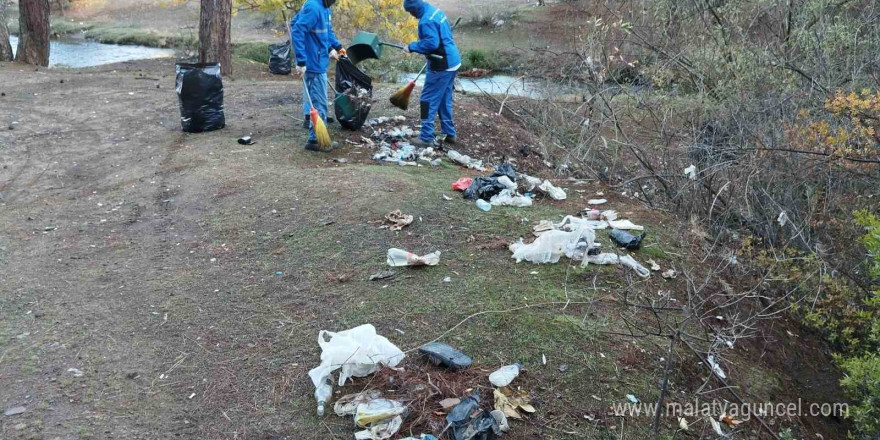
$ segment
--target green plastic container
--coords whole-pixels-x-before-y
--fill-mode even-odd
[[[355,109],[348,96],[335,91],[336,95],[334,103],[335,108],[339,109],[345,117],[347,119],[352,119],[355,115]]]

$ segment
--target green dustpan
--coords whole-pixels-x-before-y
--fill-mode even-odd
[[[339,110],[340,110],[345,119],[350,120],[355,117],[356,111],[350,99],[347,95],[337,92],[334,101],[334,107]]]
[[[367,59],[377,59],[381,57],[383,50],[383,46],[377,34],[362,31],[357,33],[351,41],[351,45],[347,49],[347,56],[351,59],[352,63],[356,65],[360,62]]]

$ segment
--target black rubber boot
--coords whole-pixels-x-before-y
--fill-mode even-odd
[[[457,137],[455,136],[451,136],[447,135],[444,140],[445,143],[452,145],[456,145],[457,143]]]
[[[304,147],[304,149],[308,151],[321,152],[323,151],[320,147],[316,141],[308,141]]]
[[[412,145],[418,148],[429,148],[429,147],[433,148],[435,146],[434,145],[433,141],[429,142],[424,141],[419,138],[417,138],[411,142]]]

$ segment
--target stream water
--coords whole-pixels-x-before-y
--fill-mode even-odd
[[[480,93],[484,92],[495,95],[507,95],[532,98],[539,98],[543,96],[541,84],[531,80],[502,75],[494,75],[481,78],[467,78],[459,76],[456,81],[456,89],[470,93]],[[404,74],[398,80],[403,84],[407,83],[415,78],[417,74]],[[423,74],[418,80],[417,85],[423,86],[425,77]]]
[[[89,67],[134,60],[174,57],[174,50],[140,46],[104,44],[86,40],[78,40],[66,39],[64,40],[51,40],[50,45],[50,58],[49,63],[50,67],[65,67],[76,68]],[[17,37],[11,35],[10,40],[15,53],[18,41]]]

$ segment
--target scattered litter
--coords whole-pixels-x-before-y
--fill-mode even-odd
[[[403,416],[396,416],[388,420],[378,423],[366,430],[356,432],[354,435],[355,440],[384,440],[393,437],[400,429],[403,423]]]
[[[693,164],[683,170],[683,175],[691,180],[696,180],[696,166]]]
[[[196,393],[191,393],[188,397],[189,400],[193,399],[196,395]]]
[[[252,138],[251,136],[244,136],[238,139],[238,143],[242,145],[251,145],[255,144],[255,142]]]
[[[342,368],[337,383],[340,387],[351,377],[362,377],[372,374],[382,365],[393,368],[404,358],[405,354],[386,338],[377,334],[374,326],[370,324],[365,324],[339,333],[321,330],[318,335],[318,343],[322,351],[321,356],[321,364],[308,372],[316,389],[316,399],[320,392],[329,388],[330,375],[336,370]],[[323,409],[323,402],[319,399],[319,410]]]
[[[447,276],[448,277],[444,277],[443,282],[446,283],[451,283],[452,280],[451,277]]]
[[[547,359],[545,355],[543,353],[542,356],[542,364],[545,365],[547,364]]]
[[[333,162],[338,163],[348,163],[348,159],[346,158],[335,158],[334,157]]]
[[[442,197],[444,200],[449,201],[453,200],[453,198],[448,196],[444,194],[443,193]]]
[[[538,187],[538,189],[547,194],[547,195],[555,200],[564,200],[568,197],[564,189],[554,186],[549,180],[544,180]]]
[[[448,398],[441,400],[439,403],[441,407],[445,410],[447,410],[457,405],[461,402],[461,400],[457,398]]]
[[[639,263],[631,256],[627,255],[623,256],[612,253],[601,253],[597,255],[588,255],[584,260],[584,264],[615,265],[621,265],[629,268],[635,271],[640,277],[645,278],[650,277],[650,271]]]
[[[480,409],[479,393],[475,392],[452,409],[446,418],[447,423],[452,429],[453,439],[458,440],[483,439],[488,437],[490,431],[496,435],[501,435],[501,430],[499,424],[493,416],[487,411]]]
[[[640,225],[636,225],[629,220],[611,220],[607,222],[611,228],[621,230],[628,230],[643,231],[644,227]]]
[[[607,203],[607,200],[605,199],[591,199],[586,202],[590,205],[601,205]]]
[[[489,203],[494,206],[504,206],[525,207],[532,206],[533,200],[529,197],[519,195],[509,189],[505,189],[491,198]],[[500,184],[502,179],[506,179],[506,177],[502,177],[498,179]]]
[[[511,365],[504,366],[489,375],[489,381],[496,387],[506,387],[519,375],[522,366],[519,364],[513,364]]]
[[[666,279],[673,279],[677,278],[677,273],[674,269],[670,269],[662,273],[662,277]]]
[[[609,233],[609,237],[619,246],[629,250],[638,250],[646,234],[645,233],[635,236],[619,229],[614,229]]]
[[[688,431],[689,427],[688,423],[686,419],[682,417],[678,417],[679,427],[681,430]]]
[[[474,169],[480,171],[485,171],[481,160],[472,159],[472,158],[466,155],[463,155],[454,150],[449,150],[447,153],[447,157],[454,162],[471,169]]]
[[[18,406],[16,407],[12,407],[5,410],[4,413],[5,416],[13,416],[22,414],[26,411],[26,407],[22,406]]]
[[[600,219],[603,220],[610,222],[616,220],[618,216],[617,212],[614,210],[605,210],[600,213]]]
[[[419,352],[427,355],[433,364],[443,366],[455,371],[466,369],[472,364],[472,359],[463,353],[447,344],[437,342],[433,342],[425,345],[419,348]]]
[[[497,175],[498,182],[508,190],[512,192],[516,192],[518,185],[506,175],[498,176]]]
[[[585,210],[587,211],[586,216],[588,220],[600,220],[600,218],[601,214],[599,210],[594,208],[594,209]]]
[[[368,390],[359,393],[346,395],[338,399],[337,400],[334,406],[334,413],[338,416],[342,417],[347,416],[353,416],[357,413],[357,409],[361,404],[365,404],[381,397],[381,393],[377,390]]]
[[[425,265],[434,266],[439,264],[440,251],[436,251],[432,253],[423,256],[419,256],[401,249],[392,248],[387,251],[387,264],[392,267],[409,266],[420,266]]]
[[[355,414],[355,423],[361,427],[368,427],[406,413],[407,409],[404,405],[397,401],[393,400],[379,398],[379,399],[370,400],[369,402],[358,405]]]
[[[787,214],[785,211],[781,211],[777,219],[777,223],[782,227],[783,227],[788,223],[789,219]]]
[[[706,416],[717,435],[724,436],[724,433],[718,421],[717,422],[714,418]]]
[[[500,178],[501,177],[507,177],[511,181],[515,181],[517,178],[517,174],[515,169],[511,163],[507,162],[496,166],[495,170],[491,176],[492,177]]]
[[[588,228],[581,228],[572,232],[553,230],[544,232],[533,242],[525,245],[522,239],[510,245],[509,250],[513,253],[512,257],[518,262],[525,260],[534,263],[557,263],[563,254],[573,259],[579,254],[583,256],[595,241],[595,232]]]
[[[397,274],[393,271],[391,270],[384,270],[376,273],[370,276],[369,280],[372,281],[379,280],[383,280],[392,278]]]
[[[558,368],[558,370],[562,373],[563,373],[567,372],[568,368],[568,365],[566,364],[561,364]]]
[[[743,423],[743,421],[734,419],[734,418],[725,413],[720,416],[719,420],[726,425],[734,427],[742,423]]]
[[[72,373],[73,376],[76,377],[80,377],[84,376],[84,372],[78,369],[74,368],[70,368],[66,371]]]
[[[634,404],[639,403],[639,399],[637,399],[634,395],[630,394],[627,394],[626,397],[630,402]]]
[[[502,432],[506,432],[509,431],[509,424],[506,416],[504,412],[496,409],[490,412],[490,414],[495,420],[499,427]]]
[[[380,227],[382,228],[386,228],[392,231],[400,231],[405,227],[413,222],[414,218],[412,215],[404,215],[399,209],[390,212],[385,215],[386,224]]]
[[[531,405],[527,392],[523,391],[514,392],[507,388],[493,389],[494,405],[495,410],[501,411],[507,417],[518,419],[523,418],[519,410],[529,413],[535,413],[535,408]]]
[[[661,268],[653,259],[649,259],[648,262],[652,271],[657,271],[661,270]]]
[[[463,191],[467,190],[469,186],[474,182],[472,178],[463,177],[452,183],[452,189],[459,191]]]
[[[483,211],[487,212],[491,210],[492,206],[490,203],[482,199],[477,199],[476,202],[476,206]]]
[[[718,363],[715,360],[714,355],[710,354],[707,357],[707,361],[709,365],[712,369],[716,375],[723,379],[727,377],[725,373]]]
[[[464,191],[463,196],[467,199],[482,199],[488,201],[495,195],[507,188],[497,180],[499,179],[495,177],[479,177],[472,180],[472,183]]]

